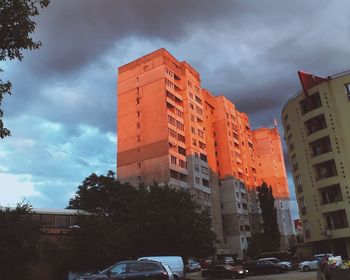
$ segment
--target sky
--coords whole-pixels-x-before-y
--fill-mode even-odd
[[[24,199],[37,208],[64,208],[77,190],[78,185],[91,173],[106,174],[108,170],[116,170],[116,88],[118,67],[157,49],[164,47],[180,61],[185,60],[201,73],[202,86],[216,95],[224,94],[242,111],[248,113],[252,127],[273,126],[273,119],[279,120],[284,103],[301,89],[296,71],[303,70],[321,76],[327,76],[349,69],[350,47],[350,2],[346,0],[331,1],[321,0],[296,0],[292,1],[262,0],[179,0],[175,1],[157,0],[63,0],[53,1],[34,20],[38,23],[33,38],[42,42],[42,48],[34,51],[25,51],[23,62],[13,61],[1,62],[0,67],[5,71],[0,73],[2,80],[11,80],[13,86],[12,95],[4,98],[3,105],[5,125],[11,130],[12,136],[0,141],[0,206],[12,206]],[[287,161],[293,218],[298,216],[293,183]]]

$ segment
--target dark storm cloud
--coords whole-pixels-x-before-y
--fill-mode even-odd
[[[223,1],[218,5],[209,0],[177,1],[152,0],[142,1],[135,0],[123,1],[108,0],[104,1],[86,0],[61,0],[59,1],[52,1],[51,6],[43,12],[38,24],[38,31],[36,35],[45,45],[41,51],[45,53],[40,55],[42,61],[33,65],[39,71],[47,70],[60,72],[71,71],[93,61],[114,46],[119,44],[124,38],[132,36],[145,38],[160,39],[174,42],[189,32],[196,24],[205,28],[230,14],[235,6],[234,1]]]
[[[5,98],[4,107],[13,135],[0,150],[8,157],[0,163],[0,171],[18,175],[31,174],[31,182],[48,204],[57,195],[52,186],[56,186],[69,197],[70,188],[93,171],[103,173],[108,169],[115,169],[116,99],[117,67],[164,46],[180,61],[186,60],[201,73],[202,85],[216,95],[223,94],[232,100],[240,110],[248,113],[252,127],[271,126],[274,118],[279,119],[284,103],[300,89],[297,73],[300,69],[325,76],[349,69],[350,37],[349,2],[345,0],[336,1],[316,0],[311,1],[245,0],[236,1],[188,0],[167,1],[163,0],[52,0],[50,5],[36,20],[38,24],[34,36],[44,44],[39,50],[26,52],[23,63],[9,62],[3,67],[6,71],[0,75],[13,82],[13,95]]]

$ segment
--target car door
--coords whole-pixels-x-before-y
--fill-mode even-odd
[[[127,268],[126,280],[133,280],[146,279],[149,277],[145,277],[145,273],[143,271],[143,263],[141,262],[135,262],[128,263]]]
[[[155,280],[163,280],[167,278],[168,278],[169,274],[172,274],[170,267],[168,265],[168,270],[164,269],[163,268],[160,264],[158,265],[154,263],[144,263],[143,266],[143,272],[144,278],[142,279]],[[167,273],[168,275],[168,276],[166,275]]]
[[[310,269],[318,269],[318,267],[319,259],[317,258],[315,258],[311,260],[310,263]]]

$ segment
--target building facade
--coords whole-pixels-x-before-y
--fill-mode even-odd
[[[280,245],[281,250],[286,250],[289,246],[289,239],[294,233],[293,224],[291,216],[290,203],[290,197],[287,177],[283,153],[281,137],[277,128],[277,122],[275,128],[261,128],[253,131],[253,136],[255,160],[257,168],[257,172],[258,184],[260,185],[264,182],[269,186],[271,186],[275,200],[275,205],[277,212],[277,219],[279,230],[281,234]]]
[[[350,257],[350,230],[349,226],[350,208],[350,198],[349,192],[350,184],[350,72],[346,72],[325,78],[319,77],[299,71],[299,75],[303,90],[287,102],[282,112],[282,118],[284,129],[284,137],[288,147],[289,159],[291,163],[294,182],[296,189],[296,194],[303,231],[304,241],[310,245],[315,252],[332,251],[345,257]]]
[[[127,181],[136,186],[141,183],[151,184],[155,181],[188,190],[201,207],[211,212],[214,230],[218,237],[217,250],[219,254],[235,254],[241,257],[245,252],[253,230],[258,230],[261,220],[255,192],[258,181],[258,177],[253,146],[253,135],[247,115],[238,111],[233,103],[223,96],[214,96],[207,90],[201,88],[200,74],[186,62],[180,62],[163,48],[118,68],[118,121],[117,174],[120,181]]]

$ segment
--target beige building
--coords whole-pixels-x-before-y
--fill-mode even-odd
[[[313,251],[321,253],[332,251],[345,257],[350,257],[350,230],[349,226],[350,210],[350,103],[350,72],[344,72],[330,77],[324,78],[305,73],[299,72],[301,82],[303,90],[287,102],[282,112],[282,118],[284,129],[284,137],[288,147],[289,159],[291,163],[300,216],[303,228],[304,241],[309,244]]]

